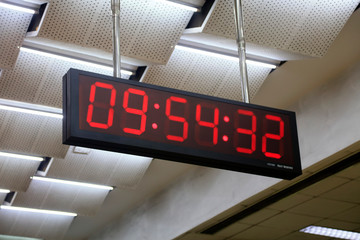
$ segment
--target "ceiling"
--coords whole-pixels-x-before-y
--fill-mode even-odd
[[[78,213],[77,217],[0,210],[0,234],[48,239],[87,239],[103,229],[108,224],[163,190],[195,166],[137,156],[62,145],[62,119],[9,111],[0,109],[0,151],[48,157],[47,166],[40,166],[40,162],[0,156],[0,188],[11,190],[14,194],[0,194],[0,200],[12,206],[64,211]],[[273,71],[263,66],[248,64],[250,96],[253,103],[274,107],[288,108],[307,93],[338,76],[350,66],[360,61],[360,48],[358,42],[360,35],[360,11],[354,12],[360,1],[354,0],[322,1],[318,0],[296,1],[244,0],[244,17],[248,57],[282,65]],[[231,55],[237,55],[232,5],[230,0],[205,1],[201,0],[187,0],[180,1],[203,9],[203,16],[162,1],[150,0],[121,0],[121,25],[120,32],[122,67],[135,72],[143,66],[147,67],[141,78],[142,82],[240,101],[242,101],[238,62],[213,56],[207,56],[175,47],[178,43]],[[113,70],[78,62],[74,62],[24,50],[20,46],[107,65],[112,65],[111,15],[110,0],[49,0],[39,27],[34,31],[28,31],[32,18],[31,14],[0,8],[0,104],[38,109],[61,114],[62,100],[62,77],[70,67],[111,76]],[[346,230],[360,231],[360,165],[356,164],[321,180],[260,209],[252,212],[212,235],[200,233],[210,225],[208,221],[178,237],[182,240],[217,239],[331,239],[306,235],[297,231],[311,224],[340,228]],[[113,186],[114,190],[45,182],[29,178],[35,175],[79,182]],[[40,0],[14,1],[34,8],[47,2]],[[225,215],[232,215],[244,209],[229,210]],[[190,20],[197,23],[187,28]],[[125,73],[121,78],[130,78]],[[204,10],[209,3],[209,11]]]

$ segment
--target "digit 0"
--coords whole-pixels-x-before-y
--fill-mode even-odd
[[[137,115],[141,116],[140,121],[140,125],[138,129],[132,128],[123,128],[124,132],[136,135],[140,135],[145,131],[146,127],[146,120],[147,118],[145,113],[147,112],[148,104],[148,97],[145,91],[140,90],[131,88],[130,88],[124,92],[123,105],[123,109],[124,107],[125,111],[131,114]],[[129,106],[129,102],[130,94],[142,96],[142,105],[141,109],[130,108]]]
[[[173,121],[175,122],[179,122],[183,124],[183,129],[182,134],[181,136],[171,135],[166,135],[167,139],[174,141],[182,142],[187,139],[188,135],[188,123],[184,117],[179,116],[175,116],[171,114],[171,106],[172,102],[182,103],[184,104],[188,103],[186,99],[173,96],[172,96],[166,100],[166,106],[165,113],[169,120],[166,122],[165,127],[165,132],[169,132],[169,121]],[[185,111],[184,115],[187,115],[188,110],[187,105],[185,105]]]
[[[235,118],[235,125],[237,138],[235,135],[234,142],[237,152],[249,154],[253,153],[256,149],[256,134],[255,136],[256,128],[256,117],[252,111],[244,110],[240,109],[236,112],[238,113]],[[248,135],[251,137],[251,143],[250,148],[242,147],[238,146],[239,144],[239,134]],[[247,116],[251,118],[251,129],[241,128],[239,126],[240,121],[239,116],[241,115]]]
[[[114,112],[114,108],[116,96],[116,91],[113,85],[100,82],[95,82],[95,83],[91,85],[89,101],[90,101],[90,103],[88,107],[87,116],[87,121],[91,127],[103,129],[107,129],[112,126],[113,122]],[[107,105],[103,103],[95,102],[96,90],[98,88],[102,88],[107,89],[111,91],[109,105]],[[93,121],[94,107],[99,108],[105,109],[108,108],[107,120],[106,123],[95,122]]]
[[[283,141],[280,141],[284,136],[284,123],[282,119],[279,116],[267,115],[264,118],[270,121],[275,121],[279,123],[279,134],[266,133],[262,138],[262,151],[266,157],[278,159],[280,159],[283,155],[284,150]],[[268,152],[267,148],[268,139],[277,140],[281,142],[278,144],[280,144],[278,153],[274,152]],[[267,127],[268,125],[264,123],[265,124],[265,128],[267,131]]]
[[[203,107],[208,108],[214,109],[213,122],[209,122],[201,120],[202,111],[202,107],[199,103],[196,107],[196,120],[198,124],[198,125],[195,126],[195,136],[197,136],[196,141],[200,144],[206,146],[213,146],[217,144],[218,142],[218,127],[217,127],[219,123],[219,109],[211,104],[207,104],[203,103]],[[208,141],[204,141],[200,139],[200,127],[204,127],[211,128],[212,130],[212,138],[210,142]]]

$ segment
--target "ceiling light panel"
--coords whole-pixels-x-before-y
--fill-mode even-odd
[[[135,188],[143,177],[152,160],[151,158],[131,155],[92,149],[88,154],[78,154],[73,152],[74,147],[70,147],[65,159],[54,159],[51,167],[48,172],[47,176],[54,178],[69,179],[77,181],[101,184],[111,186],[115,186],[118,188]]]
[[[38,156],[60,157],[61,158],[65,157],[68,147],[68,146],[62,144],[62,120],[60,119],[23,113],[13,112],[4,110],[0,110],[0,151],[6,152],[21,153]]]
[[[241,92],[239,66],[238,62],[231,59],[225,59],[221,57],[203,55],[193,52],[176,48],[171,58],[166,66],[151,66],[148,71],[143,81],[144,82],[163,86],[178,89],[209,95],[215,96],[228,99],[240,101],[241,99]],[[250,94],[251,99],[255,95],[257,91],[270,72],[271,69],[259,66],[248,64],[248,70]]]
[[[98,210],[101,206],[110,189],[103,189],[85,186],[82,186],[59,182],[41,181],[34,178],[30,183],[29,187],[26,192],[18,192],[13,202],[12,206],[41,209],[49,209],[58,211],[73,212],[77,213],[80,215],[95,215]]]
[[[21,158],[12,158],[8,157],[0,156],[0,188],[10,189],[14,191],[26,191],[30,183],[30,177],[35,174],[39,166],[40,162],[36,161],[31,161]]]
[[[52,57],[40,55],[35,53],[31,53],[20,51],[19,57],[15,67],[13,70],[5,70],[1,76],[0,87],[2,90],[0,93],[0,98],[8,99],[47,106],[51,107],[62,108],[62,78],[70,68],[76,68],[82,70],[89,71],[106,75],[112,76],[113,72],[111,68],[106,69],[99,67],[98,68],[61,59],[56,59]]]
[[[49,214],[37,213],[33,212],[17,211],[6,209],[0,209],[0,234],[31,237],[39,238],[44,239],[62,239],[70,226],[74,218],[73,216],[69,216]]]
[[[162,2],[146,0],[121,0],[121,6],[120,21],[121,25],[120,32],[121,54],[125,56],[158,64],[165,64],[173,51],[172,47],[176,44],[185,28],[193,13],[193,12],[168,5]],[[74,1],[66,0],[64,1],[50,1],[48,12],[45,17],[43,24],[39,31],[38,36],[44,38],[54,39],[55,38],[59,41],[89,47],[99,48],[112,53],[112,25],[110,1],[100,1],[94,0]]]
[[[337,0],[324,2],[308,0],[306,1],[291,1],[283,0],[277,1],[265,0],[251,0],[243,1],[244,23],[246,41],[253,44],[266,47],[271,51],[276,53],[276,49],[284,50],[290,53],[295,53],[310,57],[319,57],[324,56],[332,42],[339,33],[359,2],[356,0]],[[235,26],[233,16],[233,1],[219,0],[216,5],[215,8],[208,21],[204,23],[202,33],[204,33],[218,36],[218,41],[221,41],[221,36],[224,39],[235,39]],[[281,56],[281,50],[277,53]]]
[[[360,233],[336,229],[323,227],[317,226],[309,226],[305,228],[300,230],[300,232],[302,232],[317,235],[329,237],[332,237],[340,239],[356,240],[360,240]]]
[[[0,68],[5,69],[11,69],[15,65],[19,52],[18,46],[22,44],[28,27],[30,23],[32,16],[31,14],[22,13],[20,12],[3,8],[0,7],[0,44]]]

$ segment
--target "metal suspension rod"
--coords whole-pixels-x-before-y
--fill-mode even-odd
[[[242,5],[241,0],[234,0],[234,11],[235,23],[237,39],[238,53],[239,57],[240,75],[241,84],[243,100],[246,103],[250,103],[249,91],[248,80],[247,68],[246,63],[245,40],[243,28],[243,20]]]
[[[120,44],[120,0],[111,0],[112,17],[113,23],[113,76],[119,78],[120,78],[121,74],[121,65]]]

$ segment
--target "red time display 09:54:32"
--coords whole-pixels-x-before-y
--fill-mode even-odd
[[[79,128],[83,130],[99,132],[113,135],[130,137],[189,148],[193,148],[230,155],[249,156],[267,161],[272,159],[280,163],[291,165],[292,151],[289,121],[289,116],[278,112],[271,112],[256,108],[250,108],[245,106],[201,98],[194,96],[148,88],[88,77],[84,78],[80,75],[79,80]]]

